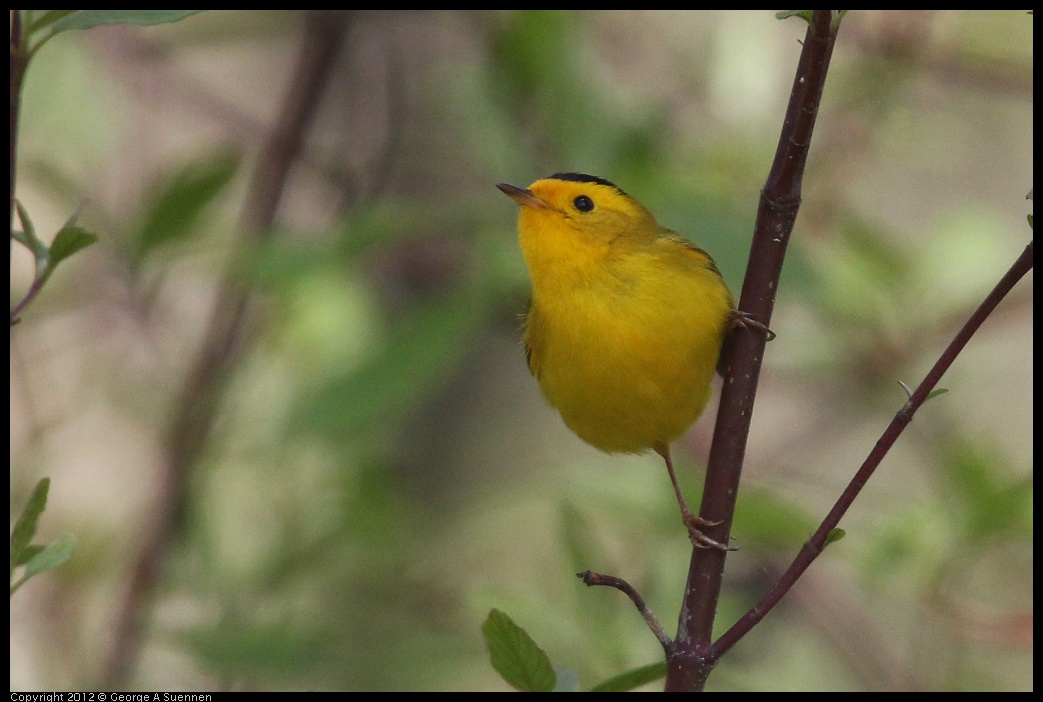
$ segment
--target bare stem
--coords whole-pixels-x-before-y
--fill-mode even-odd
[[[770,592],[713,644],[712,659],[716,660],[771,611],[824,549],[829,533],[836,527],[863,487],[947,370],[982,324],[1014,286],[1033,266],[1033,244],[1030,243],[1004,276],[959,331],[903,407],[897,413],[823,522]]]
[[[739,309],[749,317],[769,326],[787,244],[800,203],[801,183],[815,120],[836,36],[831,10],[815,10],[806,34],[774,160],[762,192]],[[737,330],[728,343],[730,356],[708,465],[700,517],[719,524],[707,530],[707,536],[723,543],[728,543],[761,364],[767,335],[754,329]],[[692,554],[684,602],[681,609],[675,648],[667,661],[666,691],[701,690],[716,660],[710,641],[724,571],[726,551],[695,548]]]
[[[669,657],[674,647],[673,642],[668,636],[656,617],[636,590],[626,581],[620,578],[594,572],[589,570],[576,574],[587,586],[606,586],[618,589],[630,598],[647,624],[663,647]]]

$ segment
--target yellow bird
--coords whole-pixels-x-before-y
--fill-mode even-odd
[[[664,457],[684,520],[695,546],[724,549],[728,546],[705,536],[697,527],[710,525],[688,509],[676,479],[669,451],[670,442],[682,436],[701,414],[709,398],[711,385],[725,336],[744,316],[734,311],[734,300],[709,254],[658,223],[648,209],[609,180],[578,173],[558,173],[524,188],[501,183],[496,186],[519,205],[519,243],[532,280],[532,298],[525,322],[524,341],[529,367],[548,402],[558,410],[566,425],[586,443],[610,453],[640,453],[651,449]]]

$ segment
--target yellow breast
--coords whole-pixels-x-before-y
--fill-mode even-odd
[[[530,366],[548,402],[558,409],[567,426],[587,443],[609,452],[638,452],[665,445],[684,434],[705,408],[732,305],[730,293],[705,254],[663,238],[647,251],[628,251],[623,255],[604,259],[595,266],[551,276],[555,283],[541,286],[540,275],[533,274],[534,292],[524,337],[530,353]]]

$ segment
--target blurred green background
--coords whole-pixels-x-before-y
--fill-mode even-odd
[[[202,339],[222,273],[236,256],[258,296],[246,352],[238,359],[157,588],[129,687],[145,690],[508,689],[489,665],[479,627],[491,607],[506,611],[585,686],[662,658],[661,649],[629,602],[614,590],[585,588],[573,574],[587,568],[627,578],[673,634],[691,551],[659,458],[603,455],[572,436],[542,399],[525,366],[519,332],[529,284],[515,238],[516,207],[493,184],[526,184],[557,171],[586,171],[612,180],[714,256],[733,290],[739,291],[760,191],[772,159],[805,25],[764,12],[355,12],[304,155],[295,166],[271,242],[243,250],[235,244],[245,182],[285,94],[302,38],[300,12],[208,12],[174,25],[67,33],[47,45],[30,69],[22,112],[18,193],[42,234],[57,229],[76,205],[101,242],[67,261],[11,334],[11,507],[17,515],[39,477],[53,479],[40,540],[73,533],[80,542],[71,562],[19,590],[11,604],[11,689],[81,689],[100,679],[143,526],[161,498],[162,434]],[[821,520],[905,398],[898,379],[914,385],[1027,243],[1032,181],[1032,19],[1021,11],[851,12],[843,21],[808,163],[803,200],[777,301],[745,467],[718,623],[721,632],[761,597]],[[941,383],[951,392],[927,403],[842,523],[848,537],[828,548],[785,601],[722,661],[708,682],[714,690],[1026,690],[1032,687],[1032,275],[993,315]],[[712,408],[675,452],[694,505],[712,430]],[[14,250],[12,305],[28,285],[31,263]]]

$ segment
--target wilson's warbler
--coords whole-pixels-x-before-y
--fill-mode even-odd
[[[529,367],[548,402],[559,411],[566,425],[584,441],[606,452],[639,453],[652,449],[664,458],[684,520],[695,545],[725,549],[725,545],[702,534],[697,527],[712,524],[692,514],[684,502],[672,465],[668,444],[685,433],[704,410],[724,339],[734,325],[747,319],[735,310],[732,296],[710,256],[669,229],[663,228],[642,204],[606,179],[578,173],[559,173],[533,183],[528,189],[506,184],[496,186],[520,205],[518,230],[520,246],[532,280],[532,298],[525,322],[524,341]]]

